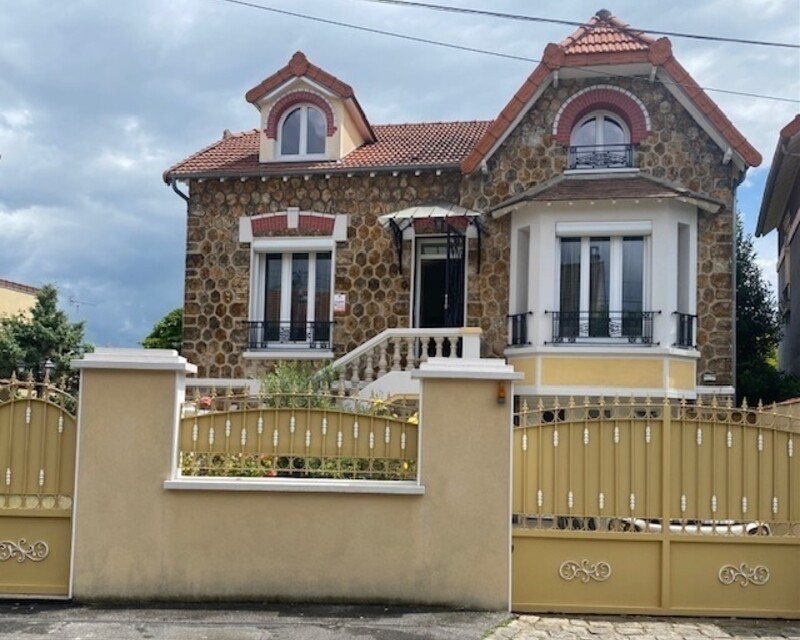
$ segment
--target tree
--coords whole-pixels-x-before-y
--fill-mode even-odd
[[[775,353],[780,340],[782,327],[774,295],[758,267],[752,236],[744,233],[741,218],[737,217],[736,228],[736,349],[737,403],[746,398],[751,405],[759,401],[769,403],[800,395],[800,379],[779,371],[775,365]]]
[[[45,364],[49,361],[53,367],[51,377],[56,380],[63,376],[74,380],[70,367],[70,360],[82,357],[84,353],[92,350],[92,346],[84,341],[84,322],[71,323],[66,314],[58,308],[58,293],[55,285],[47,284],[40,289],[36,297],[36,303],[29,314],[24,313],[0,318],[0,377],[5,378],[10,377],[12,373],[22,370],[32,373],[35,377],[40,378],[44,375]]]
[[[182,344],[182,332],[183,308],[176,308],[168,313],[156,323],[148,336],[142,340],[141,345],[146,348],[172,349],[180,351]]]

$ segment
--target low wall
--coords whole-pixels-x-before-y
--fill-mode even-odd
[[[510,407],[497,401],[499,379],[514,376],[497,368],[493,374],[454,379],[454,372],[431,367],[422,376],[419,475],[422,495],[253,491],[168,490],[163,485],[173,475],[174,436],[186,365],[184,360],[166,352],[141,363],[140,351],[101,350],[80,362],[81,389],[72,594],[76,600],[309,600],[402,602],[503,610],[509,607],[510,545]]]

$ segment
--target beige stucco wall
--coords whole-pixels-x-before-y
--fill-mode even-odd
[[[14,315],[21,312],[25,312],[31,309],[34,305],[36,301],[36,295],[0,287],[0,316],[9,315]]]
[[[175,372],[83,370],[73,572],[73,597],[82,601],[118,599],[266,599],[405,602],[497,609],[508,608],[510,524],[509,515],[509,406],[496,404],[497,381],[423,380],[420,476],[426,490],[424,495],[387,495],[164,490],[163,482],[169,477],[176,376]]]

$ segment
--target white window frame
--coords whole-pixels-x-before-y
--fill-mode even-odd
[[[322,118],[324,122],[326,119],[325,114],[320,109],[313,105],[305,103],[290,106],[282,115],[278,123],[276,147],[278,158],[289,160],[303,160],[324,159],[326,156],[326,151],[319,153],[308,153],[308,114],[309,110],[315,110]],[[294,154],[284,154],[282,149],[284,125],[287,118],[297,110],[301,111],[298,152],[300,153]],[[327,148],[327,131],[325,137],[325,145]]]
[[[643,237],[643,255],[642,276],[643,282],[642,301],[643,311],[650,310],[652,289],[651,247],[652,239],[652,224],[648,222],[641,222],[572,223],[566,222],[556,224],[556,236],[555,267],[556,279],[554,307],[560,311],[561,291],[561,239],[566,238],[581,238],[581,262],[579,300],[579,311],[588,311],[590,295],[590,237],[608,237],[610,241],[609,246],[609,309],[613,311],[622,311],[622,285],[623,243],[625,237]],[[579,336],[582,342],[605,342],[608,338],[590,338],[587,329],[581,328]],[[620,337],[614,334],[610,337]]]
[[[624,137],[624,142],[619,144],[631,144],[631,137],[629,128],[620,115],[608,110],[596,110],[587,114],[582,118],[578,122],[573,128],[570,134],[570,145],[575,147],[575,136],[584,124],[593,119],[598,119],[598,125],[595,129],[595,141],[588,146],[602,146],[606,144],[603,139],[604,135],[603,131],[602,122],[606,117],[613,119],[622,129]]]
[[[333,307],[336,253],[334,240],[330,238],[265,238],[253,240],[251,246],[251,272],[249,321],[254,322],[265,322],[264,316],[266,277],[266,255],[271,254],[282,254],[280,322],[289,321],[291,317],[291,271],[292,253],[309,253],[308,296],[306,322],[314,322],[316,298],[316,254],[330,252],[331,258],[329,321],[333,323]],[[283,352],[284,357],[298,357],[323,358],[332,357],[332,348],[333,328],[331,327],[331,348],[322,350],[311,348],[308,341],[285,343],[280,341],[270,341],[266,349],[246,352],[245,356],[278,359]]]

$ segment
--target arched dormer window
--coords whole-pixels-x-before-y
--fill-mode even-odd
[[[608,111],[594,111],[579,120],[571,132],[569,165],[569,169],[626,168],[632,166],[632,148],[629,130],[623,119],[615,113]]]
[[[303,104],[287,111],[283,116],[279,125],[279,137],[278,141],[281,157],[291,159],[322,158],[325,154],[326,132],[326,119],[322,112],[314,106]]]

